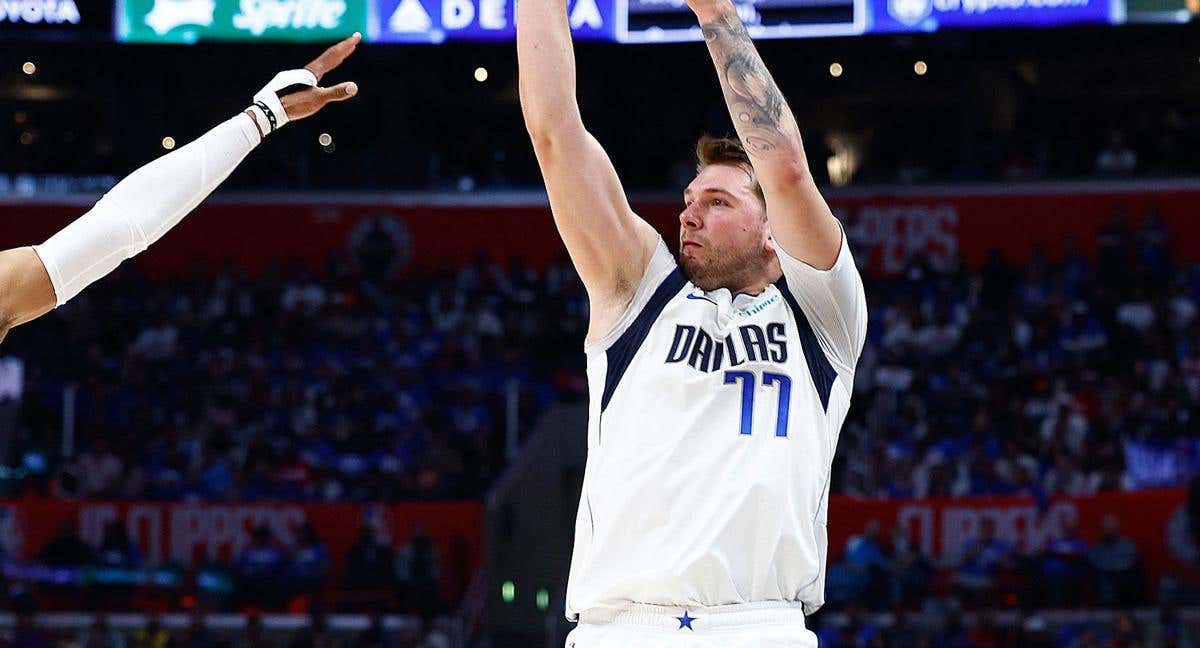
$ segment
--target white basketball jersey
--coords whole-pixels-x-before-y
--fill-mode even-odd
[[[820,271],[779,251],[783,277],[756,296],[698,289],[684,277],[674,257],[660,241],[634,298],[609,335],[586,346],[590,399],[587,463],[578,514],[565,611],[573,621],[582,610],[625,606],[632,603],[693,607],[768,601],[798,602],[810,614],[823,604],[827,542],[826,519],[831,466],[839,430],[850,404],[854,368],[864,343],[867,315],[862,282],[844,236],[838,259],[831,270]]]

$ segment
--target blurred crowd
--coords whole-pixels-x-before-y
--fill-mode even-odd
[[[1193,513],[1200,494],[1197,406],[1200,402],[1200,268],[1171,263],[1167,233],[1155,213],[1129,214],[1117,211],[1100,233],[1098,257],[1089,260],[1067,239],[1061,256],[1035,247],[1025,263],[1013,266],[996,253],[978,273],[914,259],[902,275],[867,286],[872,319],[867,347],[856,378],[856,399],[839,442],[834,490],[864,497],[901,498],[1025,495],[1041,506],[1055,496],[1192,484],[1189,508]],[[986,516],[959,549],[936,558],[926,554],[908,526],[885,528],[875,521],[849,540],[828,570],[827,606],[817,621],[823,647],[996,646],[1049,646],[1069,648],[1200,645],[1196,626],[1179,622],[1175,607],[1200,603],[1197,565],[1150,579],[1138,547],[1114,515],[1103,518],[1101,535],[1090,542],[1081,537],[1074,520],[1067,520],[1034,549],[1022,550]],[[1082,614],[1052,623],[1027,610],[1121,608],[1160,606],[1153,620],[1119,614],[1114,621],[1089,620]],[[1175,555],[1189,555],[1200,528],[1184,521],[1182,535],[1164,539]],[[964,623],[971,610],[1009,609],[1017,618],[1001,622],[987,613]],[[916,626],[909,617],[923,613],[941,622],[934,628]],[[844,613],[843,624],[829,620]]]
[[[939,269],[916,257],[901,276],[874,281],[867,290],[871,319],[867,344],[857,372],[855,400],[839,441],[835,492],[886,498],[1023,494],[1042,501],[1053,495],[1085,495],[1102,491],[1185,484],[1198,469],[1195,440],[1200,437],[1200,309],[1200,267],[1171,264],[1167,232],[1154,213],[1131,215],[1118,212],[1100,233],[1098,258],[1087,259],[1068,238],[1061,259],[1051,262],[1046,251],[1036,246],[1025,263],[1014,266],[995,253],[977,273],[956,265]]]
[[[1166,574],[1161,583],[1150,583],[1139,551],[1133,540],[1123,535],[1116,516],[1105,517],[1101,536],[1092,544],[1081,538],[1076,523],[1071,519],[1038,550],[1023,553],[1010,539],[1000,536],[992,519],[984,518],[978,532],[966,539],[961,549],[937,561],[926,555],[901,524],[885,532],[876,521],[869,524],[864,532],[849,539],[841,560],[829,567],[826,599],[833,608],[856,607],[877,611],[937,606],[961,608],[1076,608],[1087,606],[1106,608],[1129,608],[1154,602],[1173,605],[1197,603],[1196,591],[1183,580]]]
[[[479,497],[503,466],[509,429],[529,431],[549,402],[586,397],[581,348],[586,327],[587,297],[566,258],[537,273],[516,259],[503,266],[481,254],[465,266],[392,275],[389,251],[368,241],[330,260],[320,274],[292,265],[250,277],[229,264],[215,271],[200,266],[185,280],[155,281],[130,264],[42,322],[15,330],[0,363],[0,481],[10,492],[81,498],[241,501],[308,500],[352,501]],[[1069,238],[1058,251],[1036,248],[1018,265],[996,253],[978,270],[916,258],[896,277],[866,277],[871,326],[856,376],[855,399],[839,440],[832,491],[883,499],[1024,494],[1041,505],[1054,496],[1184,485],[1200,473],[1200,267],[1172,262],[1168,233],[1154,210],[1132,215],[1117,209],[1099,233],[1097,255],[1085,256]],[[1149,583],[1138,547],[1111,516],[1098,538],[1085,540],[1069,521],[1033,551],[1021,551],[986,518],[960,550],[932,559],[905,529],[869,524],[828,566],[828,606],[814,621],[825,646],[1101,647],[1196,646],[1197,638],[1172,610],[1200,602],[1200,578],[1173,573]],[[32,592],[49,609],[176,609],[185,601],[203,610],[387,609],[432,618],[450,605],[439,548],[422,533],[397,547],[366,528],[346,555],[333,557],[312,528],[297,529],[287,545],[263,526],[235,556],[215,557],[193,569],[146,564],[123,524],[112,524],[97,544],[87,544],[68,526],[36,558],[7,570],[0,608],[17,609]],[[1160,618],[1068,623],[971,617],[973,610],[1127,608],[1161,605]],[[935,629],[909,619],[921,614],[944,622]],[[68,411],[74,435],[61,433]]]
[[[365,244],[313,275],[300,266],[277,268],[252,278],[229,266],[212,273],[202,267],[186,280],[151,281],[130,264],[42,322],[17,330],[7,347],[25,366],[23,394],[0,433],[0,465],[17,467],[18,489],[63,497],[234,500],[383,500],[479,496],[503,465],[510,431],[529,431],[548,402],[586,394],[581,344],[586,328],[587,297],[566,258],[539,273],[514,260],[502,266],[481,255],[468,266],[390,276],[387,255]],[[976,272],[954,263],[938,268],[919,256],[897,277],[867,278],[870,314],[868,340],[856,374],[855,399],[839,441],[832,491],[879,498],[1023,494],[1037,498],[1183,484],[1200,470],[1200,306],[1200,267],[1172,264],[1167,233],[1157,215],[1116,212],[1100,233],[1098,257],[1088,258],[1066,239],[1062,254],[1037,248],[1018,266],[995,254]],[[74,437],[60,438],[68,399]]]
[[[584,388],[562,369],[572,366],[583,335],[584,297],[574,273],[560,265],[538,276],[517,261],[505,268],[485,262],[387,280],[369,250],[330,260],[324,274],[314,275],[299,267],[279,268],[251,278],[228,266],[212,274],[201,268],[184,281],[150,281],[132,263],[44,321],[23,330],[4,350],[16,352],[25,365],[24,393],[11,430],[0,434],[0,462],[21,467],[22,488],[61,497],[233,500],[379,500],[478,497],[501,466],[508,428],[527,430],[554,395]],[[76,436],[61,444],[65,396],[69,398]]]

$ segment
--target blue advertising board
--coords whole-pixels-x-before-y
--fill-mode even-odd
[[[1112,5],[1110,0],[873,0],[870,32],[898,32],[931,31],[946,29],[996,28],[1005,27],[1047,27],[1074,24],[1098,23],[1105,24],[1112,22]]]
[[[374,0],[368,35],[370,41],[402,43],[437,43],[449,40],[493,41],[512,41],[515,37],[515,0]],[[615,23],[614,0],[571,0],[568,4],[568,17],[575,38],[589,40],[615,40]]]

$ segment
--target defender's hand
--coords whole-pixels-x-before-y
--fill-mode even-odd
[[[357,85],[353,82],[344,82],[328,88],[317,86],[282,96],[280,100],[290,121],[302,119],[318,112],[330,103],[344,101],[356,95],[358,90]],[[361,40],[361,35],[356,33],[329,48],[314,60],[304,67],[315,76],[318,84],[325,74],[335,69],[352,54]]]

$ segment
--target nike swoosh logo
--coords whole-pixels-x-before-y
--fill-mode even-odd
[[[719,305],[715,301],[705,296],[701,296],[690,294],[688,294],[687,297],[689,299],[699,300],[703,300],[708,302],[714,305]]]

